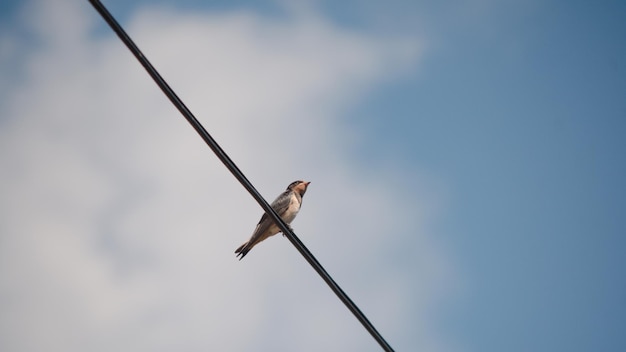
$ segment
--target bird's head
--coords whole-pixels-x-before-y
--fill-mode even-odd
[[[299,180],[292,182],[287,188],[287,189],[296,192],[302,196],[304,195],[310,182],[302,181],[303,180]]]

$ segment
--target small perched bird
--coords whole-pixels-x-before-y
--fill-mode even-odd
[[[283,193],[277,197],[271,205],[272,209],[281,217],[285,223],[289,225],[294,219],[299,211],[302,203],[302,198],[305,193],[310,182],[299,180],[291,183]],[[240,260],[256,245],[269,237],[281,232],[280,229],[268,215],[264,213],[261,218],[249,240],[240,246],[235,252]]]

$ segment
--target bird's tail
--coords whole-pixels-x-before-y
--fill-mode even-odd
[[[248,252],[249,252],[252,247],[253,246],[249,246],[249,242],[245,242],[238,248],[237,248],[235,252],[239,258],[240,261]]]

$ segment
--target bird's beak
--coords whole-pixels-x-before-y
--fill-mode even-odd
[[[305,182],[305,184],[308,188],[308,185],[312,182],[308,181],[310,182]]]

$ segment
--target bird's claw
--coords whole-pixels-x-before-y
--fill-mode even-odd
[[[294,232],[293,228],[289,225],[287,225],[287,227],[292,233]],[[282,232],[282,235],[285,236],[285,234],[286,233]]]

